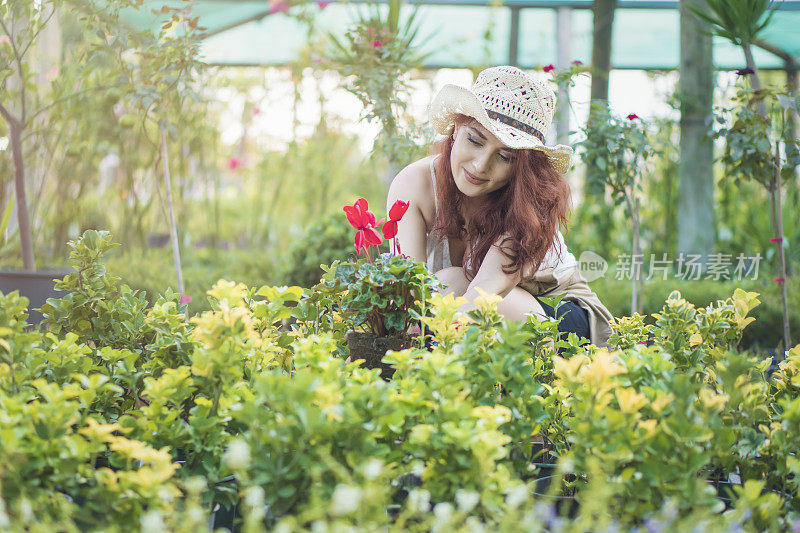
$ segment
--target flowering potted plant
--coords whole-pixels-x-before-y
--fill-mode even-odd
[[[343,207],[348,220],[356,230],[354,245],[358,258],[347,262],[334,262],[324,278],[327,283],[340,286],[344,290],[340,305],[342,312],[352,320],[352,329],[347,336],[349,352],[353,359],[364,359],[368,368],[380,368],[382,377],[390,378],[394,369],[381,361],[387,350],[400,350],[419,345],[410,333],[415,321],[429,313],[426,303],[432,292],[440,288],[439,282],[424,265],[404,256],[397,245],[398,255],[387,253],[379,254],[379,246],[385,240],[396,239],[397,225],[408,208],[409,203],[399,200],[389,210],[388,219],[376,220],[365,199],[359,198],[353,205]]]

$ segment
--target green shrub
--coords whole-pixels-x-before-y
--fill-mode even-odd
[[[737,287],[760,294],[761,305],[752,311],[752,316],[757,320],[754,325],[745,329],[739,348],[761,350],[773,349],[783,340],[782,309],[779,285],[769,280],[743,280],[738,282],[705,280],[699,281],[667,279],[646,281],[643,285],[642,299],[643,313],[649,315],[659,311],[665,300],[673,290],[678,290],[684,299],[698,307],[703,307],[729,297]],[[631,287],[629,282],[605,278],[591,281],[590,286],[614,317],[630,316]],[[795,277],[787,279],[791,330],[795,340],[800,339],[800,279]],[[648,322],[653,323],[652,317],[648,317]]]
[[[797,448],[800,444],[800,346],[771,378],[767,376],[767,362],[735,349],[758,298],[741,290],[710,307],[696,307],[674,292],[648,325],[640,315],[616,321],[618,351],[579,345],[575,336],[551,344],[557,324],[532,318],[521,324],[502,320],[495,308],[499,296],[483,295],[469,314],[458,313],[460,299],[433,295],[424,320],[438,345],[387,353],[384,360],[397,368],[392,381],[336,356],[347,319],[335,310],[342,294],[326,285],[248,288],[245,284],[220,280],[207,292],[209,309],[190,318],[172,291],[150,303],[119,281],[101,260],[115,246],[106,232],[88,232],[70,245],[74,272],[58,283],[65,295],[46,304],[46,330],[26,330],[26,300],[15,293],[0,296],[0,529],[14,531],[126,531],[132,528],[193,532],[208,530],[208,514],[216,503],[238,504],[246,531],[266,531],[275,526],[299,531],[344,530],[582,531],[633,528],[786,531],[798,520]],[[575,518],[559,517],[547,498],[532,496],[531,440],[538,436],[559,456],[558,471],[574,473],[579,509]],[[706,481],[732,474],[740,476],[729,511],[720,516],[721,502]]]

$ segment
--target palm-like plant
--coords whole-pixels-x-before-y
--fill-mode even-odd
[[[753,71],[753,88],[759,90],[761,86],[752,53],[752,45],[756,43],[764,29],[768,26],[774,13],[775,3],[771,0],[704,0],[709,11],[704,11],[695,7],[689,7],[696,16],[710,25],[712,34],[716,35],[729,40],[735,45],[741,47],[745,56],[746,66]]]

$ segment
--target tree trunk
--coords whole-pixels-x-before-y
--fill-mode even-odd
[[[713,252],[715,244],[714,219],[714,205],[713,144],[710,139],[711,125],[706,123],[706,119],[712,113],[714,80],[711,37],[703,33],[704,25],[688,8],[699,4],[695,0],[680,0],[680,34],[681,38],[679,92],[681,99],[679,180],[678,221],[678,253],[700,254],[704,265],[708,254]]]
[[[8,121],[10,133],[10,141],[14,165],[14,173],[17,215],[23,264],[24,270],[36,270],[31,236],[31,229],[25,185],[25,174],[22,143],[22,125],[15,120]]]
[[[594,0],[593,5],[594,20],[593,25],[592,64],[591,101],[598,101],[607,102],[608,98],[609,76],[612,47],[612,31],[616,0]]]
[[[782,293],[783,337],[784,335],[783,351],[791,349],[790,327],[788,308],[788,299],[786,283],[786,279],[787,275],[785,257],[785,249],[783,243],[783,228],[782,213],[781,190],[781,182],[780,141],[775,141],[775,169],[773,181],[773,186],[770,190],[771,204],[775,236],[779,239],[777,243],[778,251],[781,285]],[[783,359],[782,354],[778,358]]]
[[[184,294],[184,288],[177,230],[175,219],[171,189],[171,181],[169,168],[167,144],[165,131],[161,128],[161,147],[163,168],[169,216],[170,234],[172,244],[174,264],[176,272],[178,291],[182,297]]]
[[[642,268],[638,266],[637,259],[641,257],[642,253],[640,247],[640,202],[638,197],[635,197],[632,203],[631,211],[632,211],[633,234],[632,253],[632,260],[633,274],[632,287],[631,316],[634,313],[642,313],[642,300],[641,295],[642,279]]]

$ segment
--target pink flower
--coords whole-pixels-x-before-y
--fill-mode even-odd
[[[632,121],[639,118],[637,114],[631,113],[626,118],[631,121]]]
[[[544,66],[542,70],[546,73],[548,73],[554,70],[556,68],[551,64]]]
[[[321,9],[323,9],[328,6],[331,2],[330,0],[320,0],[322,1],[317,1],[317,6]]]
[[[579,66],[583,64],[580,60],[575,60],[571,62],[574,65]]]
[[[234,157],[233,157],[229,159],[228,164],[228,168],[231,170],[235,170],[240,167],[244,166],[244,162],[238,158]]]
[[[783,239],[780,237],[772,237],[774,238],[770,238],[770,243],[781,243]]]
[[[260,113],[260,109],[257,105],[256,107],[254,107],[252,111],[253,115],[258,115]]]
[[[774,282],[780,284],[785,282],[785,278],[783,277],[778,277],[774,279]]]
[[[379,40],[373,40],[371,43],[371,44],[374,48],[378,48],[382,46],[383,43]]]
[[[193,297],[181,294],[180,299],[180,305],[182,306],[187,304],[191,302]]]
[[[270,8],[269,13],[272,14],[279,13],[284,13],[288,12],[289,8],[291,7],[289,3],[283,0],[274,1],[270,0]]]
[[[55,65],[49,69],[45,76],[45,80],[48,82],[51,82],[58,76],[59,72],[59,66]]]
[[[10,45],[11,44],[11,40],[9,36],[5,35],[0,35],[0,43],[6,43]]]

